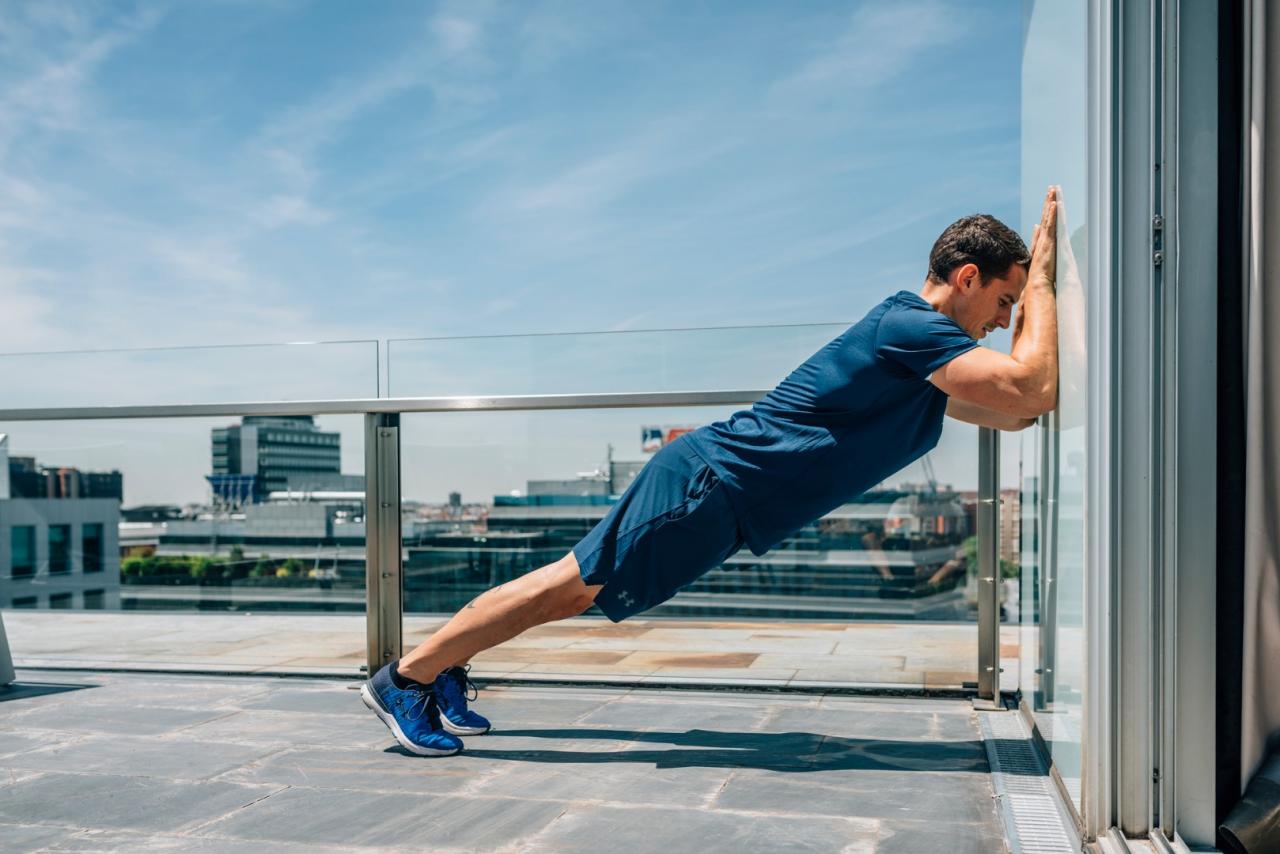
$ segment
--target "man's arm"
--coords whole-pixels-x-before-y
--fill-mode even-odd
[[[1037,416],[1056,408],[1058,395],[1057,322],[1055,282],[1056,268],[1056,188],[1051,188],[1046,197],[1042,220],[1035,230],[1030,268],[1017,318],[1011,355],[1006,355],[979,347],[957,357],[935,371],[929,379],[952,398],[1020,418]]]
[[[955,398],[949,398],[946,410],[946,415],[963,422],[1005,431],[1019,431],[1036,424],[1036,418],[1022,418],[993,410]]]

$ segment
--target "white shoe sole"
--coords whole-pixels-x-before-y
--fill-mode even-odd
[[[414,743],[405,736],[394,716],[383,710],[371,693],[366,682],[361,688],[360,693],[363,702],[391,731],[400,745],[416,755],[429,756],[446,756],[458,753],[458,749],[446,750],[423,747]],[[442,722],[445,720],[442,715]]]
[[[490,731],[490,728],[467,727],[455,724],[449,720],[447,716],[441,713],[441,722],[445,730],[452,734],[459,735],[477,735],[484,734]]]

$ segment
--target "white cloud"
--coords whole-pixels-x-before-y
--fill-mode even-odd
[[[449,54],[461,53],[473,47],[479,38],[481,31],[480,25],[477,21],[447,14],[439,16],[431,22],[431,28],[437,39],[440,46]]]
[[[922,196],[917,193],[866,213],[853,224],[818,232],[793,242],[785,251],[775,252],[766,260],[753,262],[743,266],[716,281],[712,287],[717,288],[734,283],[788,270],[872,243],[903,228],[937,217],[954,207],[952,200],[956,193],[967,188],[962,178],[949,185],[939,186],[931,196]]]
[[[253,214],[254,219],[265,227],[273,229],[291,225],[312,226],[320,225],[330,222],[333,218],[333,214],[314,205],[311,201],[301,194],[278,194],[272,196],[259,206]]]
[[[5,53],[15,59],[18,65],[33,68],[29,73],[9,82],[0,91],[0,153],[20,134],[38,128],[79,132],[90,118],[82,100],[85,82],[96,68],[116,52],[131,45],[156,26],[163,16],[162,10],[151,8],[124,17],[119,25],[95,32],[92,23],[77,7],[55,5],[11,23],[4,30]],[[47,44],[50,36],[55,43],[54,49],[35,53],[24,43]],[[47,4],[32,4],[29,8],[39,10]]]
[[[55,324],[58,314],[55,299],[39,294],[40,290],[48,291],[58,277],[50,271],[7,264],[0,258],[0,312],[4,319],[4,339],[0,352],[16,352],[51,349],[63,345]]]
[[[866,2],[855,11],[846,30],[833,42],[824,46],[802,66],[775,86],[774,93],[784,97],[803,97],[811,94],[871,90],[900,74],[924,53],[962,39],[968,29],[964,15],[942,3],[925,1],[888,4]]]
[[[536,161],[493,182],[493,186],[475,207],[471,215],[477,222],[505,222],[510,228],[511,239],[536,253],[605,251],[604,235],[625,233],[625,224],[617,214],[629,194],[650,188],[653,184],[711,161],[741,142],[717,136],[706,138],[704,116],[684,113],[648,119],[641,127],[621,127],[613,138],[558,165],[537,170]],[[542,149],[554,151],[554,144],[542,142]],[[627,232],[627,239],[634,246],[635,235]]]
[[[617,149],[573,165],[545,181],[511,189],[496,201],[496,207],[506,211],[540,214],[551,212],[589,212],[619,197],[660,167],[648,145],[641,144]]]

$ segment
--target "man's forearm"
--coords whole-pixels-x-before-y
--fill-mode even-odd
[[[1035,424],[1036,418],[1024,418],[991,409],[955,398],[949,398],[945,415],[964,422],[984,427],[1006,431],[1019,431]]]
[[[1033,278],[1024,289],[1018,325],[1011,350],[1011,357],[1029,369],[1029,385],[1044,398],[1047,410],[1056,407],[1058,371],[1058,337],[1056,295],[1053,285]]]

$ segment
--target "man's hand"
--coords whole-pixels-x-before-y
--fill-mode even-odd
[[[1033,226],[1033,235],[1027,287],[1048,287],[1049,291],[1056,293],[1056,257],[1057,207],[1060,200],[1060,187],[1050,186],[1047,191],[1040,223]],[[1026,317],[1025,301],[1020,301],[1014,322],[1012,336],[1012,345],[1016,345],[1024,328]]]
[[[1061,189],[1055,186],[1050,186],[1046,195],[1040,223],[1034,226],[1027,288],[1034,285],[1046,286],[1052,291],[1056,282],[1056,257],[1057,203]]]

